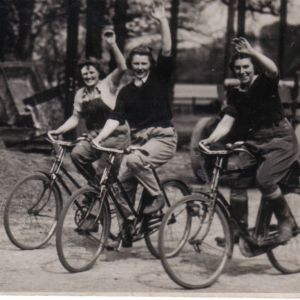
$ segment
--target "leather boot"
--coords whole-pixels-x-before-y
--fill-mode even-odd
[[[279,197],[274,199],[270,199],[270,203],[276,218],[277,218],[278,224],[278,232],[279,234],[278,238],[278,242],[285,242],[289,240],[290,240],[293,235],[293,228],[295,224],[293,219],[291,215],[289,207],[283,195]]]

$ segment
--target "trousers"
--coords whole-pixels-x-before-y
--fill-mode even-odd
[[[149,153],[149,155],[144,155],[141,151],[137,150],[127,155],[125,155],[120,167],[119,176],[120,181],[129,197],[133,202],[136,192],[137,184],[141,183],[151,196],[156,196],[161,193],[159,186],[151,168],[156,168],[164,164],[173,157],[176,151],[177,143],[177,135],[173,127],[150,127],[137,130],[131,129],[131,137],[132,145],[140,147]]]
[[[83,140],[78,143],[73,149],[71,153],[71,158],[74,164],[78,170],[88,182],[90,184],[99,184],[96,176],[96,171],[92,163],[101,158],[103,153],[91,146],[90,141]],[[129,127],[127,123],[119,126],[108,138],[104,140],[101,144],[104,147],[122,149],[128,147],[130,143],[130,132]],[[118,154],[113,167],[117,173],[119,169],[123,156]],[[94,139],[101,130],[95,130],[88,132]]]
[[[234,166],[236,168],[243,170],[256,169],[255,180],[257,185],[263,196],[273,193],[278,188],[278,184],[284,177],[293,163],[298,159],[298,142],[293,129],[287,119],[284,119],[277,124],[270,127],[262,128],[256,130],[251,133],[245,144],[254,156],[250,156],[248,153],[242,152],[235,157],[230,158],[228,164],[228,169]],[[252,178],[240,176],[234,183],[231,190],[231,202],[233,207],[233,211],[240,219],[244,219],[248,214],[247,189]],[[230,162],[230,159],[235,160],[235,163]]]

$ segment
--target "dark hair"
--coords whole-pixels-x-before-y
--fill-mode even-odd
[[[134,55],[144,55],[149,57],[151,68],[153,68],[155,64],[155,60],[154,60],[152,48],[144,45],[143,45],[135,47],[131,50],[126,60],[127,67],[130,69],[132,69],[131,63]]]
[[[83,60],[79,61],[78,66],[78,68],[80,72],[82,68],[86,66],[92,66],[98,71],[100,79],[101,77],[102,79],[105,75],[103,71],[102,72],[102,68],[100,60],[94,57],[89,57],[85,59],[81,59]]]
[[[242,53],[236,52],[232,55],[229,65],[229,67],[232,72],[235,73],[234,70],[234,64],[236,60],[242,59],[246,59],[246,58],[250,59],[250,60],[254,67],[254,73],[256,74],[258,73],[256,64],[254,62],[251,56],[245,53]]]

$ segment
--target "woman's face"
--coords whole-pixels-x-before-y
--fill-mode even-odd
[[[81,74],[84,84],[88,87],[92,87],[96,85],[98,83],[99,79],[99,73],[97,69],[94,66],[90,65],[85,65],[87,66],[83,66],[81,70]]]
[[[150,70],[151,66],[151,64],[149,56],[147,55],[134,54],[132,58],[131,65],[132,69],[134,72],[135,77],[141,79],[145,77],[146,77]]]
[[[252,81],[255,73],[254,66],[250,58],[239,58],[241,59],[236,59],[233,64],[233,70],[236,77],[240,80],[241,84],[246,85],[251,84]]]

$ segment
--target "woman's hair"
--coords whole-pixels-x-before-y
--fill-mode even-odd
[[[134,55],[143,55],[148,56],[150,61],[151,67],[151,68],[154,67],[155,63],[155,60],[154,60],[152,48],[149,47],[144,45],[140,45],[132,49],[129,54],[126,60],[127,67],[130,69],[132,69],[131,63]]]
[[[235,73],[234,70],[234,65],[235,61],[239,59],[243,59],[247,58],[250,59],[250,60],[254,67],[254,73],[257,74],[258,72],[257,67],[253,60],[251,56],[245,53],[242,53],[236,52],[232,55],[229,65],[229,67],[232,72]]]
[[[92,66],[97,70],[99,74],[99,78],[101,78],[105,77],[105,75],[103,71],[102,72],[102,67],[101,63],[98,58],[93,57],[89,57],[80,61],[79,61],[78,65],[78,69],[80,72],[82,68],[86,66]]]

